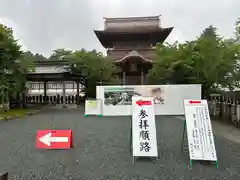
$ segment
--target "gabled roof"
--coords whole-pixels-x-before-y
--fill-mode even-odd
[[[144,62],[152,63],[152,60],[148,59],[143,56],[138,52],[134,50],[132,51],[122,58],[114,62],[118,63],[126,61],[131,58],[138,58],[142,60]]]

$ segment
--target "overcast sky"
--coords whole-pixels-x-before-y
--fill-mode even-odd
[[[194,39],[202,30],[210,25],[217,27],[221,35],[229,37],[233,35],[235,21],[240,17],[240,0],[0,0],[0,22],[13,28],[16,37],[26,50],[28,49],[35,53],[41,53],[47,56],[51,54],[52,50],[58,48],[79,49],[84,48],[88,50],[97,49],[99,52],[104,50],[93,32],[94,29],[103,29],[103,17],[117,17],[140,16],[149,16],[162,15],[161,19],[163,27],[169,27],[174,26],[174,29],[166,41],[171,42],[177,40],[182,41]]]

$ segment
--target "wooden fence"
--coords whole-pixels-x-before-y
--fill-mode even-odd
[[[26,96],[26,104],[63,104],[63,96],[59,95],[53,96],[46,96],[45,99],[43,95],[37,95],[35,96]],[[78,97],[79,99],[78,103],[79,102],[85,101],[84,100],[84,98],[80,96],[72,95],[67,95],[65,96],[66,100],[66,104],[77,104],[77,99]]]
[[[240,127],[240,101],[235,99],[229,98],[230,99],[225,99],[221,97],[217,98],[215,97],[208,101],[209,106],[209,110],[210,114],[212,117],[214,119],[226,122],[236,125],[239,127]]]

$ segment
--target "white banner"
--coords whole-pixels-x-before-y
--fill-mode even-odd
[[[101,100],[85,100],[85,115],[100,115],[101,113]]]
[[[157,145],[156,130],[155,120],[154,107],[154,103],[152,98],[144,97],[138,97],[140,96],[134,97],[133,95],[132,100],[132,140],[133,156],[140,157],[140,156],[145,157],[157,157],[158,155]]]
[[[211,123],[208,106],[207,101],[208,100],[184,100],[185,115],[186,121],[187,133],[189,149],[189,153],[190,159],[195,160],[200,160],[217,161],[216,151],[215,146]]]

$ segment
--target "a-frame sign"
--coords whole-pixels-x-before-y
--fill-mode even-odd
[[[185,133],[187,130],[188,147],[189,151],[190,165],[192,165],[192,161],[194,160],[207,161],[211,161],[216,162],[217,169],[218,167],[218,161],[217,157],[216,152],[212,128],[209,112],[207,100],[184,100],[185,117],[183,134],[182,145],[182,150],[184,149],[183,148]]]

